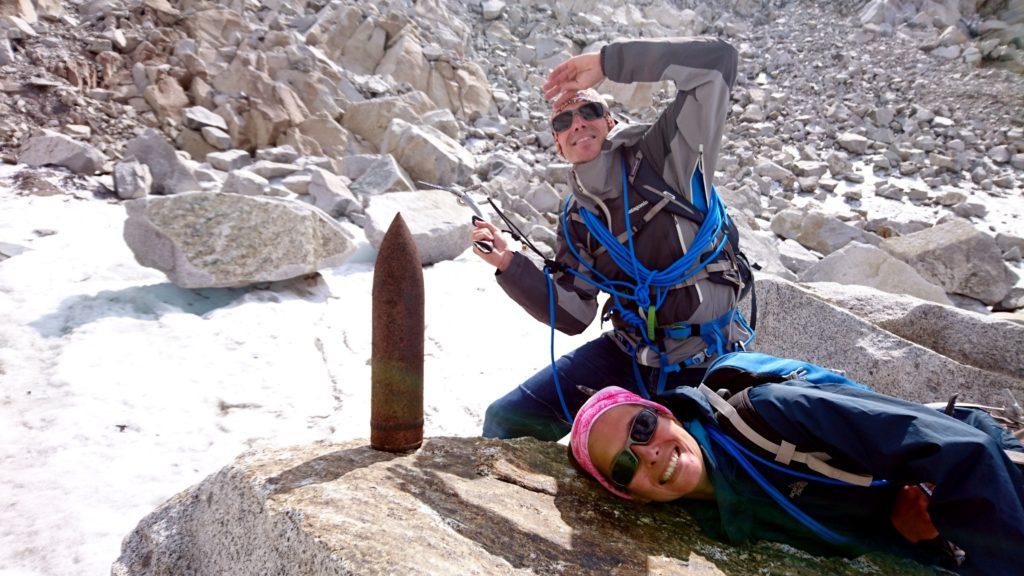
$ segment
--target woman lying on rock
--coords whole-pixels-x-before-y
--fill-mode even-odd
[[[678,387],[651,402],[619,387],[602,388],[580,410],[572,426],[570,452],[576,464],[616,496],[643,502],[668,502],[682,498],[715,500],[725,537],[734,543],[762,539],[789,543],[819,554],[857,555],[872,549],[907,555],[924,562],[944,564],[962,574],[1020,574],[1024,537],[1024,480],[1017,464],[1024,446],[983,411],[949,407],[950,413],[873,392],[834,373],[809,364],[781,378],[764,378],[766,362],[790,362],[751,352],[724,355],[710,370],[701,388]],[[726,399],[711,388],[742,389]]]

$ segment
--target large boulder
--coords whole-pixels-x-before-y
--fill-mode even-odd
[[[923,346],[966,365],[976,367],[991,372],[1004,374],[1024,380],[1024,326],[989,315],[984,315],[907,296],[896,296],[865,287],[814,283],[806,287],[815,295],[852,312],[863,319],[898,336]]]
[[[397,192],[371,197],[365,212],[368,217],[365,229],[368,240],[375,248],[379,247],[395,214],[402,213],[419,251],[422,263],[426,265],[455,258],[469,247],[471,227],[471,211],[460,205],[452,194],[437,190],[423,190],[411,192]]]
[[[88,144],[50,130],[42,129],[35,133],[20,149],[18,157],[19,162],[32,166],[54,165],[66,167],[73,172],[81,174],[93,174],[101,170],[107,160],[106,156],[97,149]]]
[[[873,387],[880,392],[914,401],[925,402],[944,400],[959,392],[962,400],[1002,405],[1004,397],[1000,390],[1007,388],[1013,390],[1019,397],[1024,395],[1024,380],[1003,374],[966,365],[927,347],[896,335],[827,300],[819,292],[814,292],[770,275],[759,274],[756,284],[758,303],[757,337],[751,349],[778,356],[797,358],[844,371],[850,377]],[[825,287],[839,285],[831,284],[818,284]]]
[[[417,189],[407,173],[390,154],[384,154],[376,157],[372,162],[351,185],[352,192],[362,198],[378,195],[389,192],[410,191]]]
[[[819,558],[778,544],[762,543],[734,547],[709,538],[718,517],[705,505],[637,505],[614,498],[575,471],[566,458],[565,446],[525,438],[511,441],[446,437],[427,439],[419,451],[403,455],[374,451],[361,441],[249,452],[197,485],[179,493],[142,520],[125,541],[111,572],[113,576],[315,574],[378,575],[476,574],[502,576],[533,574],[655,574],[691,576],[782,574],[932,574],[930,570],[906,560],[874,554],[857,559]]]
[[[448,185],[466,180],[475,171],[476,161],[475,156],[457,142],[438,130],[427,126],[417,126],[396,118],[391,123],[381,146],[381,153],[390,153],[414,180],[440,185]]]
[[[945,291],[971,297],[990,305],[1000,302],[1013,286],[1015,279],[1004,264],[1001,251],[992,237],[978,230],[969,222],[958,219],[907,235],[887,239],[881,244],[881,248],[912,266],[926,279],[943,287]]]
[[[778,244],[774,236],[771,232],[755,230],[743,219],[734,219],[740,238],[740,248],[747,257],[750,263],[766,274],[773,274],[789,280],[796,280],[796,275],[787,268],[782,261]]]
[[[284,280],[342,264],[354,249],[354,245],[337,222],[321,211],[305,203],[286,199],[198,192],[166,197],[150,197],[128,202],[124,238],[140,264],[162,270],[175,285],[185,288],[238,287],[260,282]]]
[[[328,171],[321,168],[311,166],[307,168],[310,174],[310,180],[307,191],[315,206],[333,217],[337,217],[362,212],[362,205],[349,188],[346,181],[342,178]]]
[[[772,230],[782,237],[794,239],[806,248],[828,255],[853,241],[875,245],[879,244],[882,239],[875,235],[848,224],[835,217],[816,210],[806,211],[791,207],[776,214],[771,223]]]
[[[200,186],[193,169],[179,156],[167,138],[155,129],[148,129],[140,135],[125,144],[125,156],[134,156],[136,160],[148,167],[152,178],[152,192],[156,194],[174,194],[200,190]]]
[[[379,98],[353,103],[349,106],[342,120],[342,125],[348,130],[360,136],[379,149],[390,124],[393,120],[398,119],[411,123],[419,123],[421,116],[430,111],[433,105],[425,94],[420,92],[391,97]]]
[[[855,242],[851,243],[829,255],[800,274],[799,278],[801,282],[834,282],[842,284],[853,284],[873,287],[889,293],[910,295],[942,304],[953,305],[942,288],[922,278],[912,267],[874,246]]]
[[[161,120],[168,119],[180,121],[183,109],[189,106],[190,101],[185,91],[177,80],[170,76],[164,76],[155,83],[148,86],[144,91],[144,99]]]

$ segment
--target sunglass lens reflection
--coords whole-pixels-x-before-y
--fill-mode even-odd
[[[642,410],[636,417],[630,432],[630,438],[634,443],[643,444],[650,440],[658,423],[658,418],[656,414],[648,410]]]

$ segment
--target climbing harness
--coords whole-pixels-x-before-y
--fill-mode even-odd
[[[634,237],[658,210],[673,202],[693,212],[670,193],[663,194],[663,199],[650,208],[646,216],[633,224],[631,213],[640,206],[631,208],[629,197],[630,178],[626,160],[623,154],[621,169],[625,232],[617,237],[609,229],[611,222],[604,205],[607,226],[592,212],[581,206],[576,210],[580,220],[600,246],[598,253],[607,253],[617,267],[628,275],[632,281],[614,280],[603,274],[579,253],[571,237],[569,222],[569,209],[573,202],[572,195],[567,199],[562,209],[561,224],[566,245],[572,256],[585,267],[589,275],[571,268],[563,267],[566,272],[608,294],[618,316],[638,334],[645,348],[658,356],[659,372],[655,393],[662,394],[669,373],[700,364],[708,358],[726,353],[729,343],[723,331],[736,321],[751,335],[748,339],[735,344],[735,348],[743,349],[753,340],[754,330],[735,307],[716,319],[700,324],[680,322],[665,326],[657,326],[657,313],[671,290],[693,284],[701,272],[707,273],[731,240],[727,230],[729,222],[725,208],[715,188],[711,186],[707,204],[701,203],[703,215],[696,235],[682,256],[664,269],[648,269],[636,255]],[[695,356],[676,363],[670,362],[667,353],[657,345],[666,338],[681,339],[699,335],[707,347]],[[551,363],[556,392],[569,423],[573,421],[562,392],[554,357],[555,294],[551,268],[545,265],[548,287],[550,322],[552,338]],[[623,337],[619,342],[625,345],[633,361],[633,370],[638,389],[645,398],[650,397],[640,372],[637,357],[639,348]],[[702,193],[707,191],[701,170],[695,165],[692,183],[700,184]],[[642,161],[642,153],[637,157],[633,172],[634,177]],[[627,303],[635,304],[635,311]]]

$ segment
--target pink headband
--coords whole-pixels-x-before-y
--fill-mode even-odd
[[[579,102],[596,102],[605,105],[604,100],[597,91],[591,88],[576,91],[574,95],[569,99],[562,103],[556,108],[552,110],[552,117],[560,113],[568,107]]]
[[[608,410],[616,406],[627,404],[634,404],[651,408],[664,415],[671,417],[671,412],[663,406],[655,402],[643,398],[634,393],[617,386],[610,386],[595,393],[579,410],[574,420],[570,436],[570,441],[573,455],[582,468],[590,474],[608,490],[619,497],[626,499],[634,499],[630,495],[614,487],[596,468],[590,457],[588,446],[590,432],[597,419]]]

